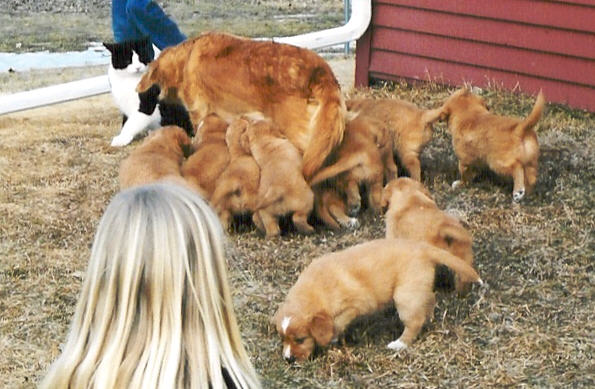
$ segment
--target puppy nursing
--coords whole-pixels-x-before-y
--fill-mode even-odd
[[[471,182],[474,174],[473,169],[479,165],[486,165],[495,173],[513,178],[513,200],[518,202],[528,193],[532,191],[537,179],[538,171],[539,146],[534,128],[541,116],[545,102],[544,95],[540,92],[533,108],[529,115],[524,119],[513,118],[496,115],[489,112],[482,98],[473,94],[466,88],[462,88],[447,99],[443,106],[443,115],[448,118],[448,128],[452,135],[453,146],[459,161],[459,169],[461,180],[453,182],[453,187]]]
[[[345,104],[339,85],[329,65],[313,51],[285,44],[247,39],[220,33],[206,33],[164,50],[156,60],[150,63],[149,68],[138,84],[137,91],[141,97],[141,105],[154,106],[159,98],[168,101],[182,101],[196,126],[208,113],[215,113],[229,122],[239,115],[260,112],[275,123],[303,156],[303,175],[309,179],[318,169],[343,136]]]
[[[186,185],[188,185],[181,175],[181,166],[191,145],[191,140],[182,128],[175,126],[167,126],[153,132],[138,146],[134,149],[128,157],[121,162],[119,175],[120,189],[147,184],[159,180],[168,179]]]
[[[399,239],[382,239],[371,241],[317,258],[303,271],[274,316],[274,322],[283,342],[283,357],[289,361],[306,359],[312,354],[316,345],[325,346],[338,337],[355,318],[375,312],[393,302],[404,325],[404,331],[398,339],[388,344],[389,348],[397,350],[410,346],[419,333],[425,321],[431,317],[435,303],[434,284],[436,265],[444,265],[453,270],[460,278],[461,282],[481,282],[477,273],[469,264],[448,252],[425,243]]]

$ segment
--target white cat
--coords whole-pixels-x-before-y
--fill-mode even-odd
[[[153,58],[153,54],[150,50],[151,44],[148,40],[139,40],[120,43],[104,43],[105,47],[111,52],[111,64],[108,69],[108,77],[111,87],[111,91],[114,101],[123,114],[123,126],[119,134],[112,139],[111,145],[117,147],[129,144],[137,135],[146,130],[151,130],[161,127],[161,113],[156,108],[150,116],[139,111],[139,98],[136,87],[146,69],[148,64]]]

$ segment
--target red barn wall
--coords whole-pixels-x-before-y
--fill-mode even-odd
[[[404,79],[415,80],[428,80],[453,85],[469,82],[478,86],[501,86],[508,89],[535,95],[542,88],[547,100],[595,111],[595,0],[374,0],[372,11],[372,21],[368,30],[357,43],[356,56],[356,86],[368,86],[371,79],[392,80]]]

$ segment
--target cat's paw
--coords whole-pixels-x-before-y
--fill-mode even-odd
[[[133,137],[131,137],[124,135],[118,135],[112,139],[111,146],[114,147],[121,147],[129,144],[133,139]]]

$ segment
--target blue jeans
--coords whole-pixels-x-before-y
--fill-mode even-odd
[[[112,0],[112,26],[115,42],[119,43],[124,41],[137,40],[149,37],[152,43],[161,50],[169,46],[176,45],[187,38],[179,29],[175,22],[166,15],[156,2],[149,0]]]

